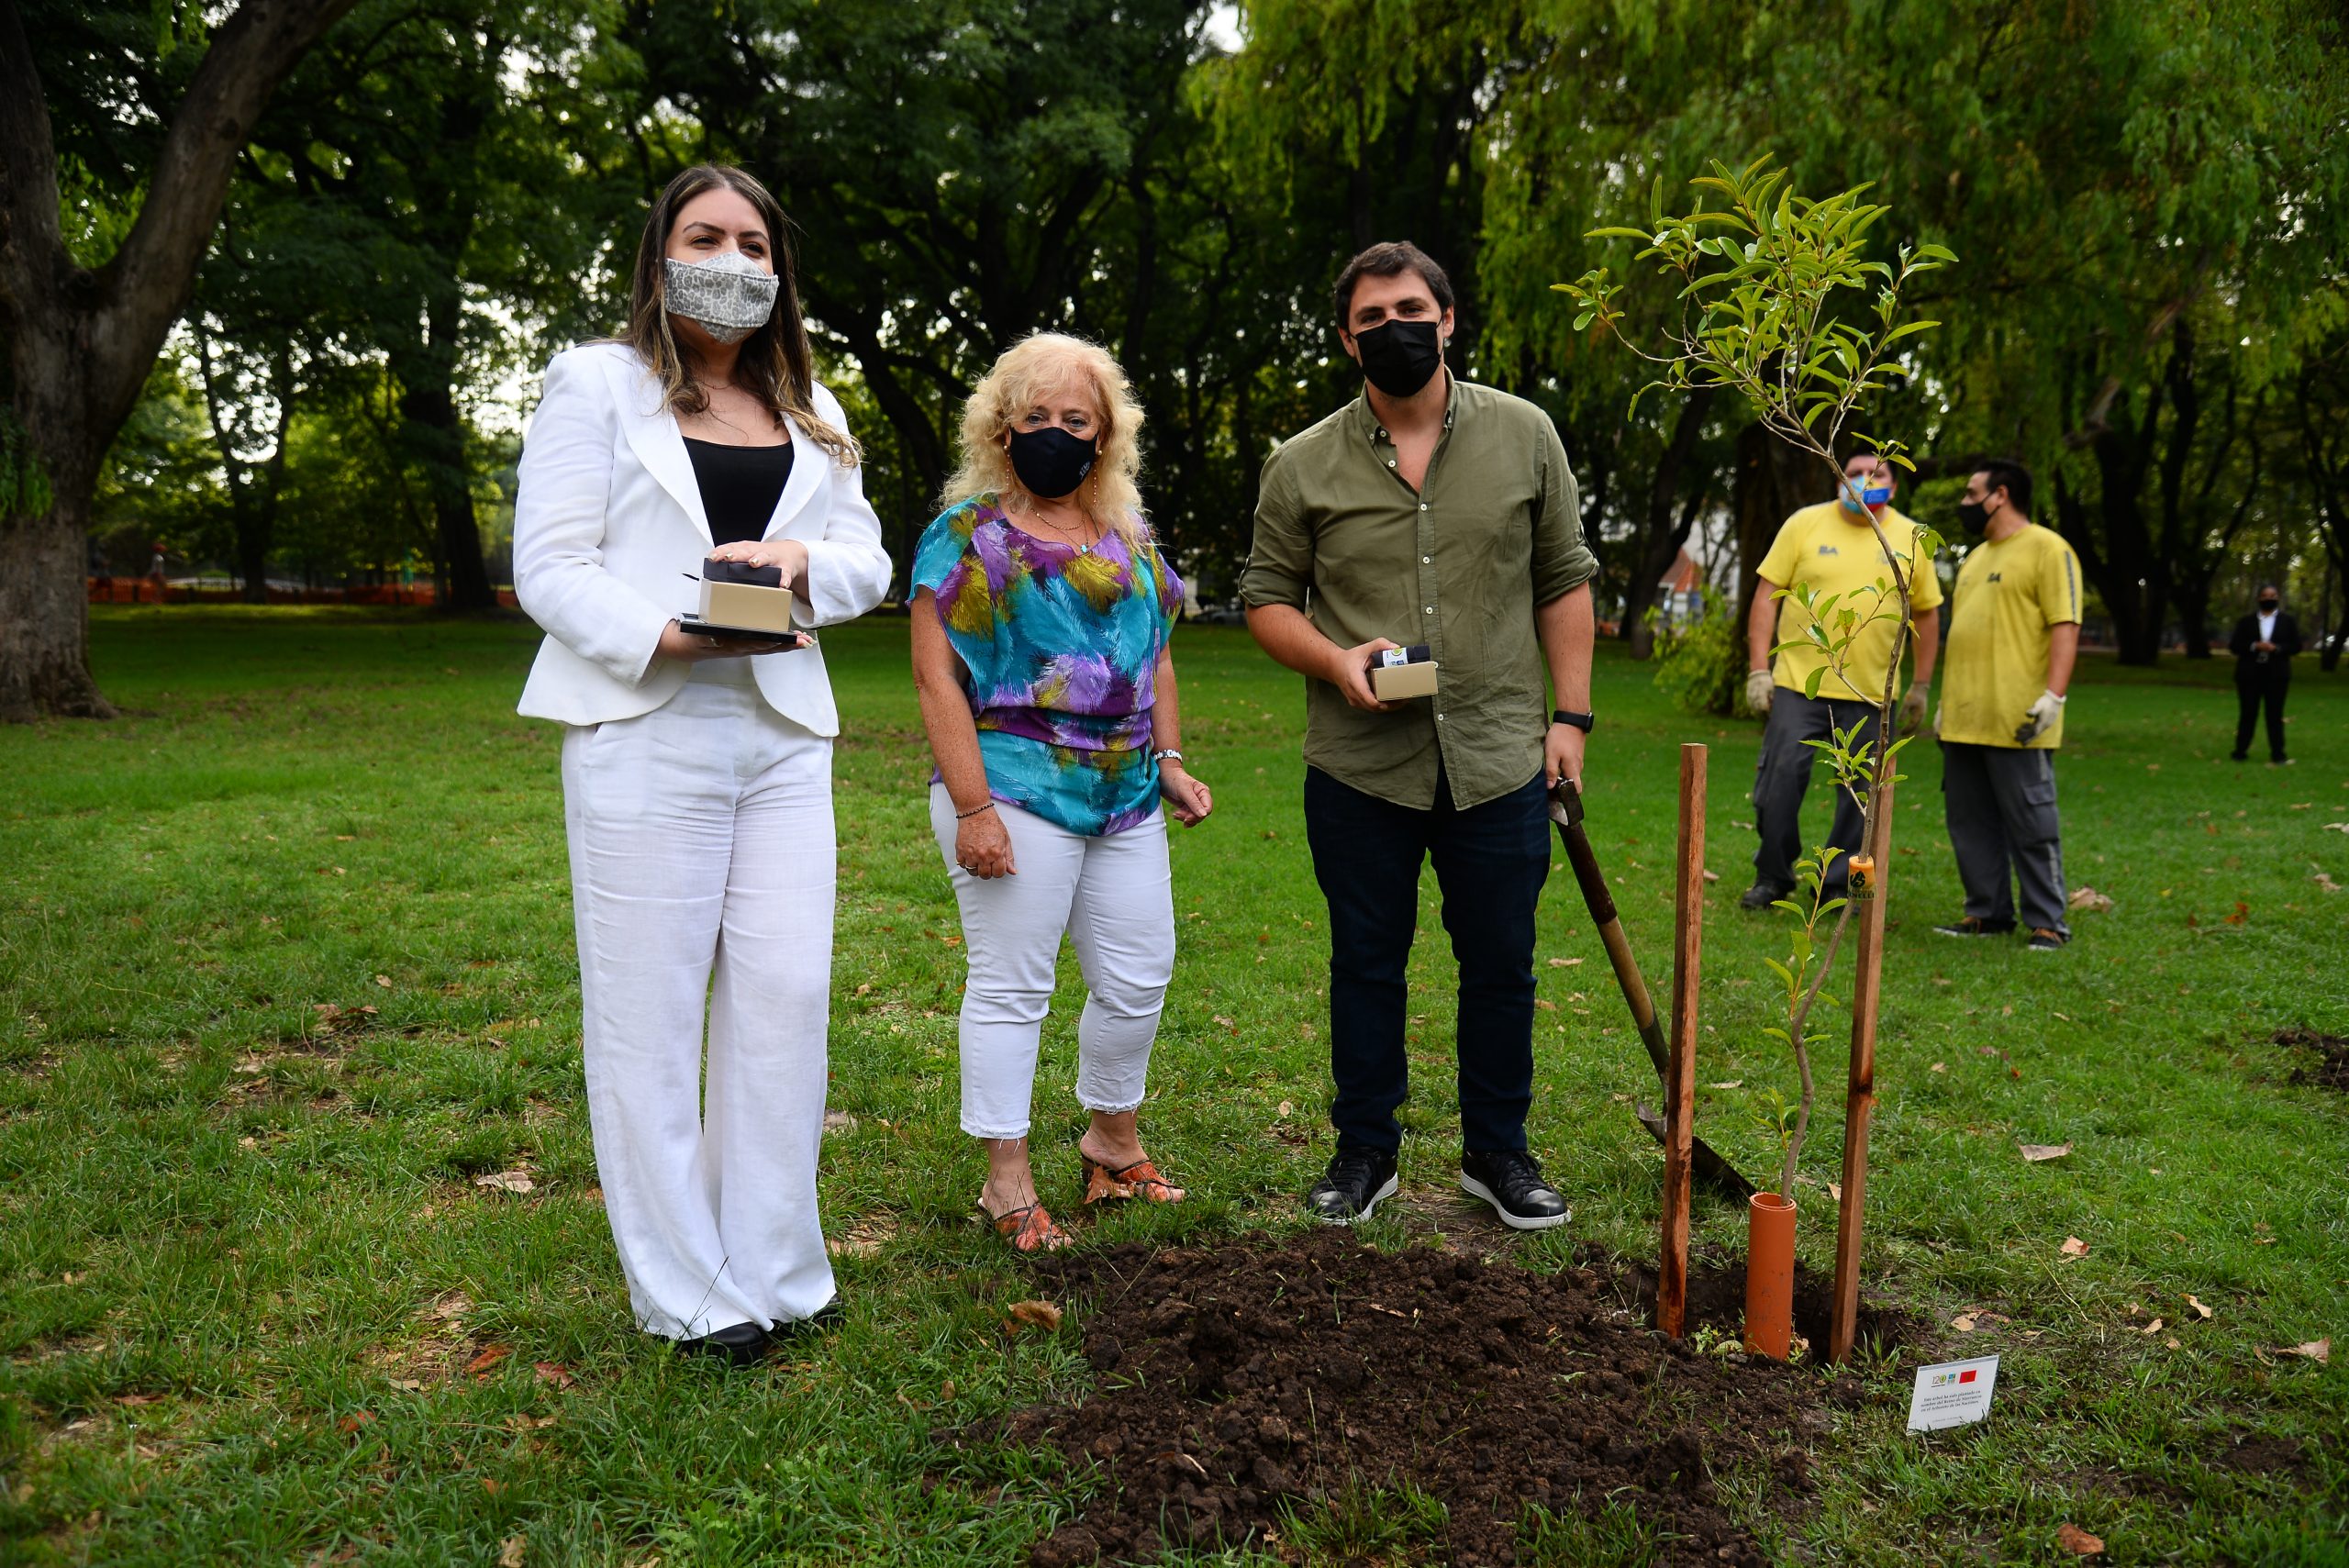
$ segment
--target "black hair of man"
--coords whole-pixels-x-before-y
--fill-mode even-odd
[[[1986,494],[2004,488],[2012,506],[2026,517],[2032,514],[2032,481],[2029,470],[2019,461],[2003,458],[1993,458],[1983,462],[1976,470],[1986,475]]]
[[[1386,241],[1372,245],[1353,257],[1341,272],[1333,290],[1333,306],[1340,328],[1351,331],[1350,312],[1356,283],[1364,275],[1393,277],[1408,271],[1418,272],[1428,286],[1440,312],[1454,308],[1454,292],[1442,267],[1410,241]]]

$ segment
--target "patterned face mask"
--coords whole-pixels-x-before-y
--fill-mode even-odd
[[[730,345],[745,339],[772,317],[779,294],[780,280],[737,250],[690,263],[664,258],[666,311],[697,323],[716,342]]]

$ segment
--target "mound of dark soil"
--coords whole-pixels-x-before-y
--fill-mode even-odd
[[[1629,1503],[1665,1562],[1762,1564],[1762,1551],[1720,1506],[1716,1480],[1733,1471],[1777,1507],[1799,1510],[1809,1489],[1807,1439],[1827,1424],[1820,1404],[1859,1402],[1860,1384],[1810,1368],[1705,1355],[1648,1331],[1641,1296],[1653,1283],[1595,1258],[1556,1275],[1423,1247],[1382,1254],[1337,1231],[1289,1240],[1153,1252],[1140,1243],[1053,1258],[1039,1264],[1046,1284],[1077,1306],[1098,1389],[1077,1406],[1030,1408],[987,1430],[952,1434],[1046,1443],[1106,1469],[1111,1486],[1085,1516],[1034,1546],[1038,1568],[1104,1560],[1151,1561],[1167,1548],[1236,1544],[1351,1488],[1414,1487],[1449,1508],[1443,1555],[1461,1565],[1515,1562],[1520,1519],[1533,1505],[1567,1516]],[[1691,1287],[1691,1319],[1733,1333],[1742,1301],[1723,1273],[1700,1271]],[[1804,1293],[1823,1307],[1824,1288],[1812,1280]]]
[[[2349,1039],[2325,1035],[2303,1027],[2277,1031],[2273,1037],[2273,1042],[2296,1051],[2304,1050],[2315,1052],[2318,1060],[2313,1066],[2296,1068],[2289,1077],[2295,1084],[2312,1084],[2339,1091],[2349,1091]]]

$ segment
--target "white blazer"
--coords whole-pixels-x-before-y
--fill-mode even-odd
[[[582,726],[635,717],[662,706],[685,684],[690,666],[653,655],[666,623],[698,607],[698,576],[713,539],[678,421],[663,406],[656,380],[625,343],[589,343],[558,353],[551,362],[521,454],[514,524],[514,584],[520,606],[547,632],[518,706],[521,715]],[[852,619],[878,605],[893,575],[876,515],[862,491],[861,467],[843,467],[787,419],[796,449],[788,480],[763,537],[800,540],[809,552],[804,593],[818,628]],[[836,735],[839,718],[819,648],[750,657],[756,684],[774,709],[820,736]],[[838,429],[846,426],[837,399],[819,384],[813,389],[816,410]]]

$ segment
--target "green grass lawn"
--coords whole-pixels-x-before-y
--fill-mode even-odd
[[[95,611],[94,662],[123,719],[0,731],[0,1562],[1008,1562],[1085,1499],[1085,1477],[1012,1454],[974,1474],[939,1462],[929,1432],[1086,1387],[1074,1335],[1006,1337],[1022,1273],[969,1217],[982,1164],[956,1125],[957,918],[926,822],[927,770],[898,620],[827,634],[846,728],[837,757],[841,847],[831,1106],[855,1121],[827,1137],[822,1191],[850,1318],[830,1340],[749,1374],[676,1359],[633,1331],[595,1181],[584,1102],[554,728],[512,713],[535,633],[409,614],[171,609]],[[2345,682],[2307,671],[2291,698],[2297,767],[2230,764],[2234,704],[2224,666],[2126,673],[2090,658],[2076,688],[2060,772],[2069,876],[2114,898],[2058,956],[1933,936],[1959,904],[1931,745],[1915,748],[1898,806],[1867,1252],[1868,1289],[1936,1325],[1885,1379],[1938,1352],[2005,1356],[1992,1418],[1927,1440],[1901,1432],[1905,1397],[1846,1413],[1815,1438],[1820,1503],[1795,1534],[1756,1519],[1779,1557],[1865,1562],[2061,1561],[2059,1522],[2103,1536],[2113,1562],[2343,1562],[2345,1370],[2275,1351],[2349,1331],[2349,1137],[2336,1094],[2293,1084],[2279,1027],[2349,1033],[2349,729]],[[1220,809],[1174,845],[1182,949],[1143,1130],[1193,1202],[1099,1225],[1097,1236],[1285,1230],[1328,1148],[1324,928],[1299,815],[1301,692],[1237,630],[1181,632],[1186,745]],[[1555,1268],[1583,1241],[1652,1258],[1660,1157],[1620,1102],[1653,1083],[1563,863],[1545,895],[1533,1143],[1576,1208],[1568,1230],[1518,1240],[1453,1204],[1450,962],[1425,883],[1403,1204],[1366,1230],[1384,1246],[1440,1226],[1485,1253]],[[1712,744],[1698,1131],[1756,1175],[1772,1162],[1755,1097],[1795,1073],[1758,1034],[1770,992],[1771,920],[1741,915],[1756,728],[1676,715],[1612,647],[1599,659],[1589,825],[1653,985],[1666,985],[1677,743]],[[1047,1201],[1075,1196],[1073,984],[1048,1024],[1036,1144]],[[1829,1051],[1806,1173],[1834,1180],[1841,1126],[1841,1048]],[[1834,1208],[1808,1185],[1801,1254],[1828,1267]],[[1700,1197],[1698,1244],[1741,1249],[1742,1217]],[[2018,1142],[2073,1144],[2063,1161],[2024,1163]],[[520,1170],[528,1195],[475,1185],[475,1175]]]

